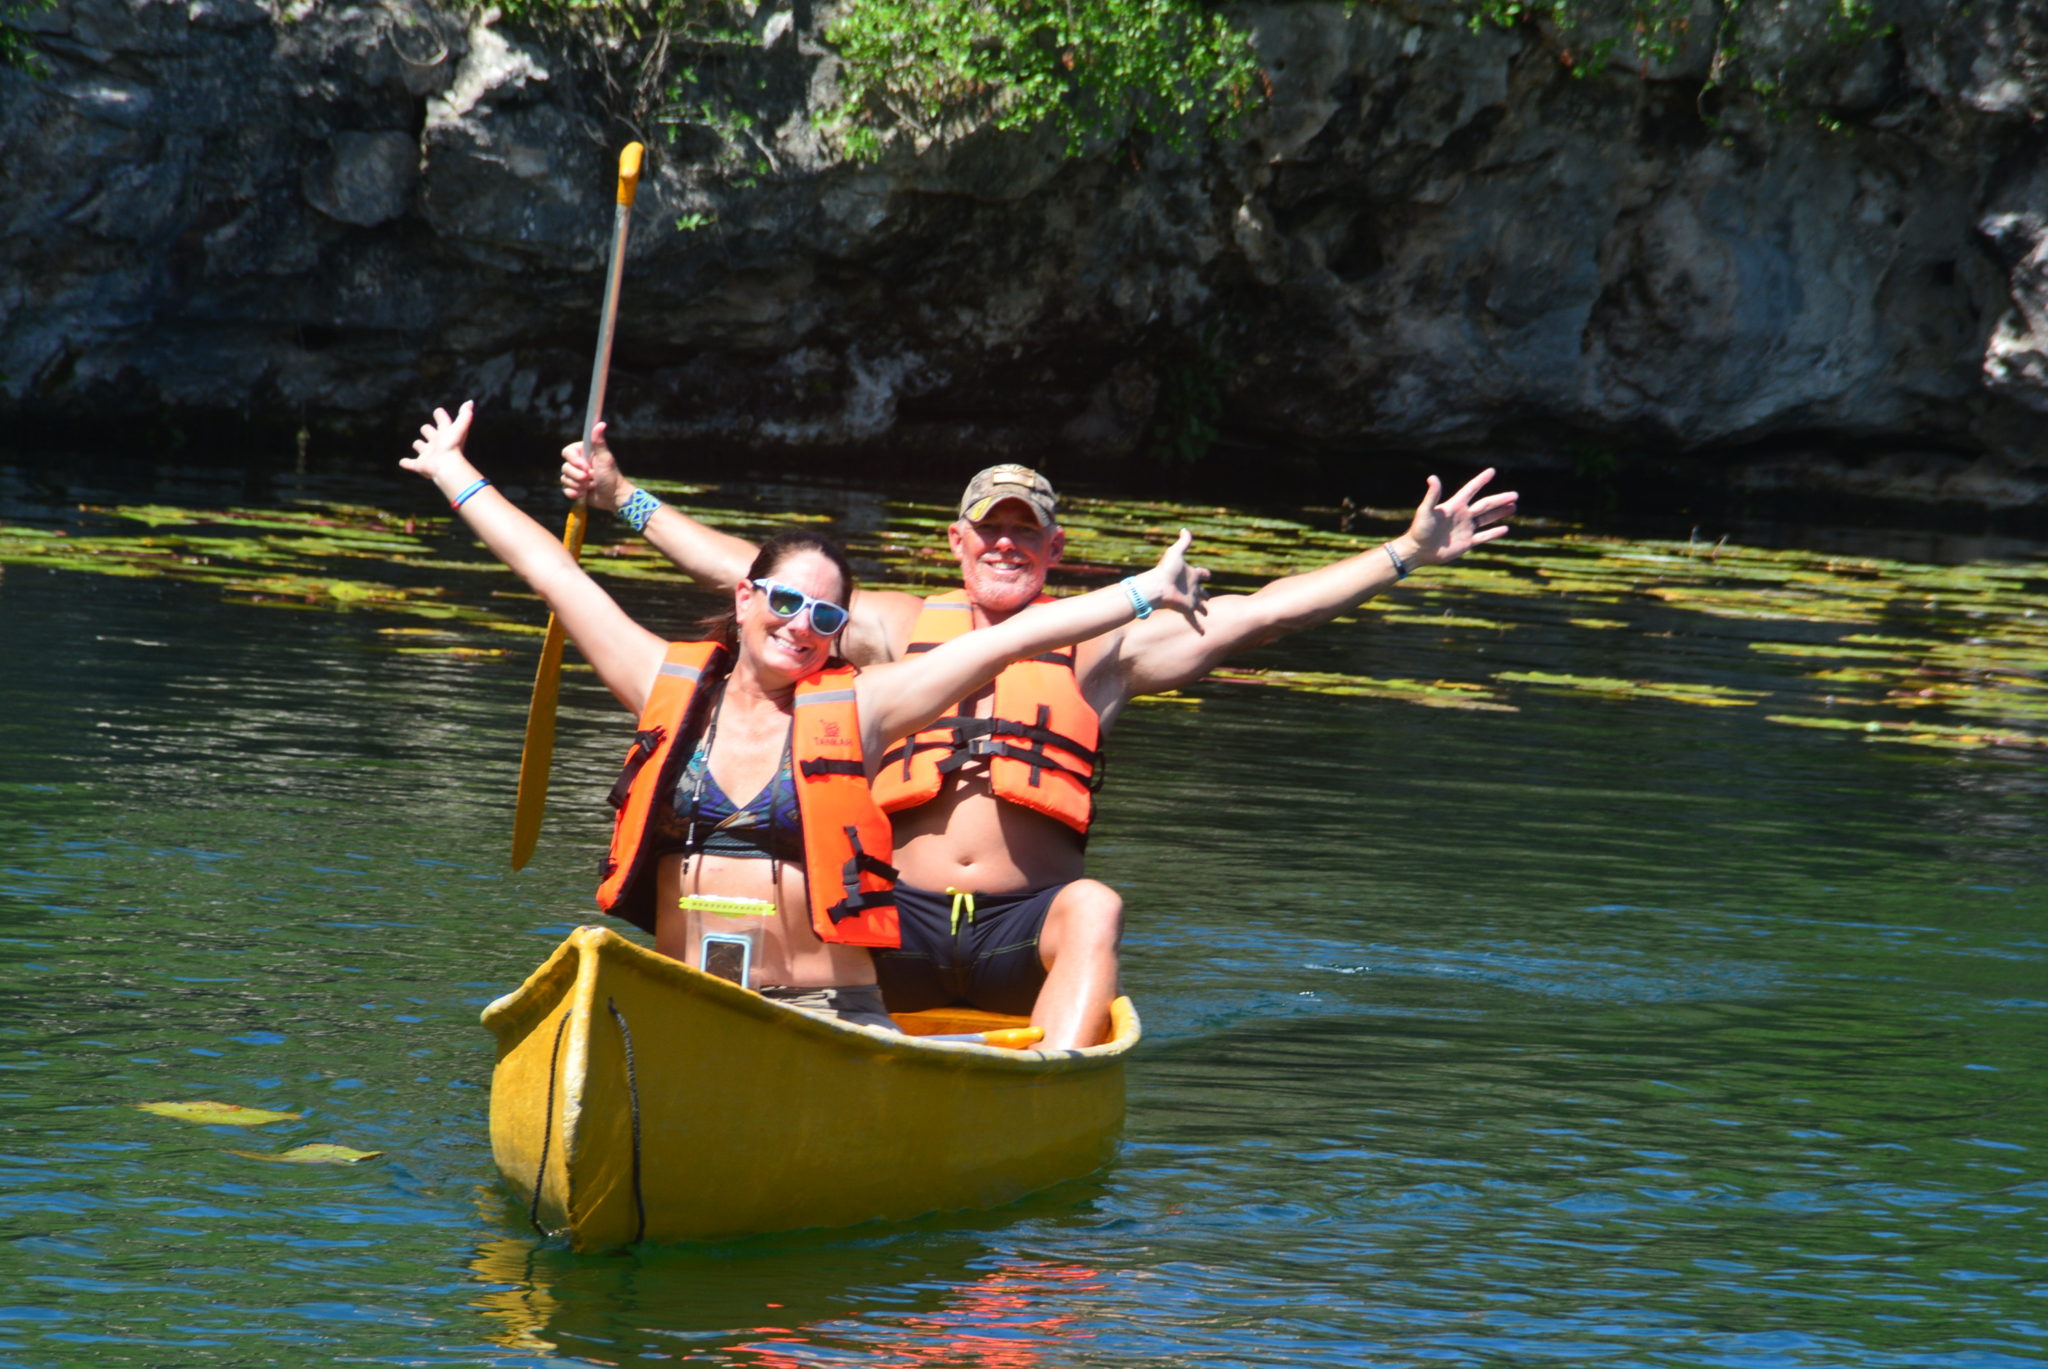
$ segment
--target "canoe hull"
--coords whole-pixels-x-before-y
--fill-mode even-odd
[[[1114,1156],[1124,1111],[1123,1058],[1140,1035],[1135,1013],[1120,999],[1112,1041],[1081,1051],[1039,1052],[930,1041],[829,1021],[768,1001],[592,925],[575,931],[520,989],[487,1007],[482,1020],[499,1041],[492,1088],[491,1135],[498,1168],[545,1230],[566,1235],[578,1250],[611,1248],[639,1241],[709,1240],[997,1205],[1100,1168]]]

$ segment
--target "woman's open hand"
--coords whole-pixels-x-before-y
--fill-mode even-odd
[[[432,422],[421,425],[422,437],[413,441],[414,457],[399,459],[401,467],[431,480],[437,479],[444,467],[454,462],[465,462],[464,445],[473,417],[473,402],[465,400],[452,417],[444,408],[436,408]]]

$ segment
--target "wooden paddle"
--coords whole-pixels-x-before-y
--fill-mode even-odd
[[[558,618],[551,613],[529,708],[516,800],[511,864],[514,871],[523,868],[535,850],[544,811],[554,739],[565,632]],[[590,449],[602,412],[631,215],[644,153],[643,144],[633,141],[622,150],[619,160],[613,241],[582,438],[586,452]],[[581,499],[572,504],[561,540],[572,556],[579,558],[587,521],[587,507]]]

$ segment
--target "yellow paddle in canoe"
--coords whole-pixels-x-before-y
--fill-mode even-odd
[[[528,713],[515,810],[511,865],[516,871],[525,865],[535,849],[544,811],[553,748],[565,632],[559,620],[551,613]],[[632,208],[642,167],[643,145],[633,141],[622,150],[619,160],[614,235],[582,439],[588,451],[602,411]],[[587,507],[579,500],[572,505],[561,540],[572,556],[579,558],[587,521]]]

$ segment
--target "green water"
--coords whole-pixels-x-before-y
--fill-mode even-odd
[[[1246,658],[1256,670],[1127,715],[1091,859],[1131,905],[1126,980],[1146,1019],[1122,1158],[1104,1174],[996,1213],[588,1259],[535,1240],[495,1178],[485,1133],[490,1046],[475,1017],[583,918],[624,719],[582,674],[569,678],[552,810],[533,866],[504,866],[536,612],[442,523],[416,523],[417,560],[390,573],[329,546],[301,571],[440,591],[426,620],[415,602],[257,591],[206,576],[250,552],[222,543],[192,575],[113,576],[21,556],[0,574],[0,1365],[1386,1365],[2016,1366],[2048,1363],[2048,1107],[2044,1101],[2048,752],[2041,746],[2047,568],[2037,547],[1958,567],[1894,558],[1838,564],[1588,543],[1541,527],[1458,573],[1427,572],[1357,620]],[[833,495],[878,576],[916,582],[931,512]],[[0,534],[136,535],[144,525],[13,485]],[[1200,515],[1240,580],[1323,553],[1321,533],[1260,525],[1228,545],[1228,513]],[[169,1121],[133,1104],[205,1098],[302,1114],[250,1130]],[[703,604],[647,577],[621,582],[636,610],[671,631]],[[1186,511],[1103,507],[1092,546],[1105,566],[1134,556],[1120,529]],[[321,1141],[382,1153],[355,1166],[286,1165],[249,1157]],[[398,482],[320,497],[418,515],[431,507]],[[1655,583],[1622,579],[1631,557],[1663,557]],[[240,500],[186,491],[163,503],[224,508]],[[1716,707],[1657,687],[1734,691]]]

